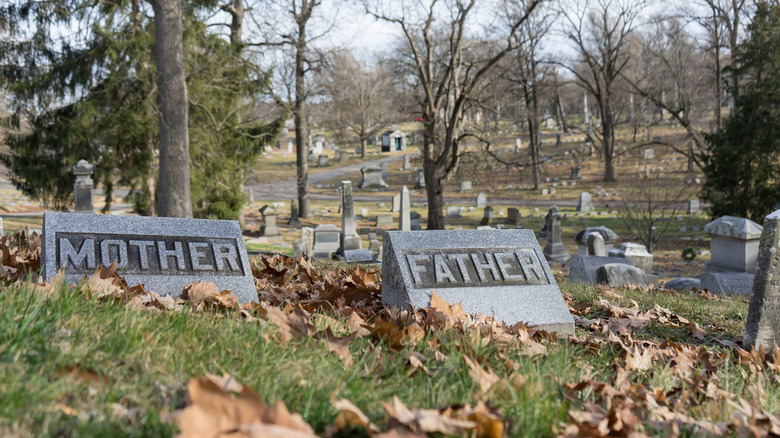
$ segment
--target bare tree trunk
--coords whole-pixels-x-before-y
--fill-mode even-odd
[[[528,111],[529,135],[530,133],[529,146],[529,153],[532,164],[532,170],[531,168],[532,175],[533,189],[535,190],[539,189],[541,183],[540,170],[540,143],[538,133],[538,121],[535,114],[535,111]]]
[[[367,157],[367,153],[366,151],[367,147],[367,143],[366,138],[362,137],[361,136],[360,142],[361,140],[361,158],[364,159]]]
[[[188,101],[183,52],[182,17],[181,2],[177,0],[152,0],[155,17],[155,46],[159,105],[160,111],[159,136],[159,177],[157,195],[157,211],[159,216],[192,218],[189,169],[190,165],[188,129]]]
[[[612,182],[616,181],[616,175],[613,161],[614,153],[614,128],[610,102],[605,95],[605,101],[602,105],[602,114],[603,146],[602,148],[605,166],[603,181],[608,182]]]
[[[722,101],[722,76],[720,58],[720,46],[716,43],[714,52],[715,70],[715,105],[714,112],[716,126],[716,130],[720,130],[722,127],[721,105]]]
[[[305,24],[299,25],[298,44],[296,48],[295,93],[294,116],[296,141],[297,145],[296,161],[297,167],[297,181],[299,208],[299,213],[300,217],[307,218],[311,216],[311,207],[309,194],[308,179],[307,143],[305,137],[307,133],[307,122],[305,114],[306,107],[305,82],[305,68],[304,64],[305,56],[306,31]]]
[[[423,160],[423,168],[425,176],[427,197],[428,201],[428,211],[427,230],[445,230],[445,225],[443,211],[443,181],[435,177],[436,169],[436,162],[425,157]]]

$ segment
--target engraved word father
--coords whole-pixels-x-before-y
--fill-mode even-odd
[[[509,249],[502,250],[470,248],[461,250],[408,250],[402,252],[412,278],[414,288],[432,288],[469,287],[495,285],[541,285],[550,284],[536,252],[532,249],[526,248],[513,250]]]

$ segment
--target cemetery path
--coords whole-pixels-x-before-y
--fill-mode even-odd
[[[245,187],[253,190],[255,199],[262,200],[288,200],[297,198],[297,178],[289,178],[271,183],[259,184]],[[404,160],[402,155],[386,157],[365,161],[341,167],[330,169],[314,174],[309,174],[309,185],[318,184],[328,180],[358,172],[364,167],[381,165],[383,163],[390,163]],[[332,195],[312,194],[310,199],[325,200],[340,199],[340,195],[335,193]],[[376,199],[386,200],[387,196],[376,196]],[[409,153],[411,158],[419,154]],[[354,199],[362,199],[357,194]]]

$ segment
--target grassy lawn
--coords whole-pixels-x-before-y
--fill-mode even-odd
[[[324,435],[339,415],[333,401],[347,398],[383,431],[399,426],[384,406],[396,397],[411,409],[436,409],[485,401],[498,414],[506,436],[551,436],[586,429],[589,421],[623,415],[626,430],[661,437],[676,426],[686,437],[707,430],[693,420],[713,424],[724,421],[735,435],[741,423],[733,416],[738,398],[754,401],[757,412],[780,412],[780,384],[772,362],[727,347],[719,341],[737,342],[742,334],[748,307],[745,298],[714,297],[699,293],[600,288],[568,283],[560,284],[578,321],[577,337],[557,340],[520,328],[495,331],[477,319],[462,320],[449,306],[415,318],[387,314],[377,302],[376,287],[349,283],[353,271],[331,263],[313,268],[327,285],[340,285],[347,303],[295,287],[309,284],[302,264],[296,277],[257,271],[258,286],[265,308],[281,309],[278,315],[304,315],[309,327],[303,335],[271,317],[271,310],[219,310],[187,301],[177,311],[141,310],[114,296],[99,297],[90,286],[41,290],[21,283],[2,287],[0,301],[0,436],[172,436],[177,426],[166,417],[187,404],[186,385],[192,377],[228,373],[254,390],[267,404],[282,400],[290,411],[299,413],[318,435]],[[649,398],[674,412],[677,426],[658,417],[660,411],[645,401]],[[360,427],[337,431],[335,436],[369,436]],[[346,353],[322,335],[328,327],[347,349]],[[638,416],[637,424],[630,424],[626,408]],[[617,433],[615,422],[605,420],[610,431]],[[414,365],[413,356],[422,361],[423,368]],[[627,326],[627,321],[648,320]],[[288,259],[284,268],[296,267]],[[612,395],[601,383],[617,391]]]

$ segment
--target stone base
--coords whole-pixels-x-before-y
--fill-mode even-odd
[[[679,277],[665,283],[664,288],[682,291],[690,290],[693,288],[701,289],[701,280],[695,278],[683,277]]]
[[[715,294],[728,295],[751,295],[755,276],[747,273],[706,272],[701,275],[701,287],[706,289]]]
[[[260,232],[260,236],[272,238],[273,237],[281,237],[281,234],[278,228],[279,227],[268,227],[262,226]]]
[[[554,261],[558,262],[563,263],[569,260],[570,256],[562,243],[553,243],[548,241],[547,245],[544,248],[543,253],[545,257],[548,261]]]
[[[598,268],[604,265],[616,263],[630,265],[628,261],[622,258],[602,257],[584,255],[584,256],[577,255],[573,256],[569,265],[569,282],[585,282],[591,284],[597,284],[597,277],[596,272]]]
[[[642,269],[629,265],[621,263],[610,263],[599,267],[596,271],[597,282],[606,284],[612,287],[619,287],[631,284],[642,287],[646,287],[648,285],[645,273]]]

